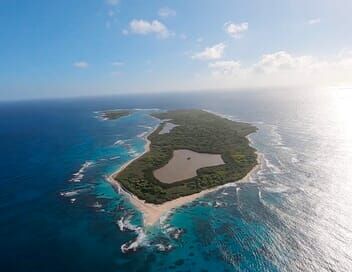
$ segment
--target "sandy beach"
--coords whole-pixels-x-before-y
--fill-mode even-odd
[[[243,179],[236,181],[232,183],[229,183],[209,189],[190,195],[185,196],[166,202],[162,204],[155,204],[147,203],[131,193],[123,189],[118,182],[114,177],[120,172],[124,169],[130,164],[142,156],[150,150],[150,141],[147,137],[152,133],[158,128],[160,124],[144,137],[146,141],[145,148],[144,152],[132,160],[123,165],[121,168],[107,178],[108,182],[112,184],[118,191],[120,193],[126,195],[134,206],[141,211],[143,216],[144,226],[151,226],[159,222],[161,217],[165,215],[171,211],[207,194],[218,190],[224,187],[242,182],[247,182],[254,173],[258,171],[261,167],[261,155],[257,152],[257,159],[258,163]]]

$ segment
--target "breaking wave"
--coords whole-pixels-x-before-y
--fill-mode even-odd
[[[79,182],[83,179],[84,175],[84,173],[87,169],[88,168],[94,164],[94,162],[92,161],[86,161],[81,167],[78,172],[74,173],[72,177],[69,181],[72,182]]]
[[[135,251],[139,248],[148,244],[147,237],[147,236],[142,227],[137,226],[132,224],[130,220],[131,220],[132,216],[131,215],[124,217],[120,218],[117,222],[118,228],[119,226],[120,231],[124,232],[125,231],[132,231],[136,233],[137,237],[134,239],[121,245],[121,250],[124,254],[131,251]]]

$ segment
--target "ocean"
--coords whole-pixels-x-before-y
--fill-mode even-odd
[[[205,92],[139,95],[12,102],[0,102],[0,269],[4,271],[208,271],[352,271],[352,121],[352,93],[348,90],[325,90],[281,91]],[[210,110],[235,120],[248,122],[258,127],[258,132],[249,136],[252,144],[263,156],[262,168],[247,183],[232,184],[182,207],[164,217],[159,225],[146,229],[141,228],[142,216],[127,200],[106,182],[105,177],[144,151],[145,137],[159,122],[147,114],[152,111],[177,108],[197,108]],[[113,121],[101,120],[99,111],[121,108],[138,109],[132,115]],[[133,243],[136,248],[135,252],[122,253],[121,246]]]

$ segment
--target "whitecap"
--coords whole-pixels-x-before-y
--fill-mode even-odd
[[[118,159],[121,157],[119,156],[115,156],[110,158],[109,159],[109,160],[113,160]]]
[[[87,169],[88,168],[95,163],[92,161],[86,161],[81,167],[78,172],[74,173],[72,176],[74,176],[68,181],[75,182],[79,182],[83,179],[84,175],[84,173]]]
[[[281,171],[278,167],[273,164],[264,156],[263,157],[265,164],[267,167],[268,168],[274,173],[276,174],[281,173]]]
[[[130,220],[131,220],[132,216],[133,215],[129,215],[125,217],[121,217],[117,222],[117,223],[119,227],[120,231],[124,231],[128,230],[132,231],[136,231],[139,227],[132,224]]]
[[[121,252],[126,253],[130,251],[135,251],[140,247],[147,244],[147,237],[143,229],[143,228],[137,226],[132,224],[130,220],[132,217],[132,215],[129,215],[125,217],[122,217],[117,221],[120,231],[132,231],[134,232],[138,235],[135,239],[121,245]]]
[[[116,145],[123,145],[125,142],[125,140],[120,140],[122,139],[118,140],[113,144]]]
[[[139,127],[144,128],[150,130],[154,129],[153,128],[153,127],[145,125],[139,125]]]
[[[170,244],[165,245],[161,243],[156,244],[155,246],[158,251],[165,252],[170,251],[172,249],[172,245]]]
[[[276,193],[286,193],[290,191],[291,189],[290,187],[280,184],[275,184],[275,186],[273,186],[265,185],[262,189],[267,192]]]
[[[102,208],[102,204],[101,203],[97,201],[98,202],[96,202],[91,206],[94,208],[98,209]]]
[[[178,240],[180,238],[181,234],[185,233],[183,232],[185,231],[181,228],[169,227],[166,229],[166,233],[172,238]]]
[[[65,197],[72,197],[78,195],[80,193],[88,191],[90,189],[84,188],[86,189],[80,189],[69,191],[60,192],[60,196]]]
[[[137,156],[138,154],[138,152],[136,150],[132,149],[131,148],[128,152],[129,155],[133,157]]]
[[[138,138],[145,138],[146,136],[149,132],[150,131],[145,131],[137,135]]]
[[[160,226],[165,228],[165,227],[169,225],[170,224],[164,225],[169,216],[172,214],[172,211],[169,211],[164,214],[160,216],[159,221]]]
[[[213,205],[214,208],[217,208],[226,206],[226,203],[218,201],[215,201],[215,203]]]
[[[61,192],[60,191],[60,195],[64,197],[71,197],[77,195],[78,195],[79,191],[80,190],[73,190],[75,191]]]
[[[300,160],[295,157],[292,157],[291,160],[292,163],[298,163],[299,161]]]
[[[137,234],[137,238],[121,245],[121,251],[124,253],[126,253],[130,251],[135,251],[139,248],[145,245],[147,245],[147,236],[141,227],[137,227],[135,231]]]

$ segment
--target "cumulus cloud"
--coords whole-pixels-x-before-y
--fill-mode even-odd
[[[312,56],[298,56],[296,57],[284,51],[281,51],[270,54],[263,55],[260,61],[253,66],[253,70],[258,72],[271,73],[279,71],[285,71],[301,69],[307,69],[308,67],[312,68],[313,66],[317,64],[315,60],[314,61]]]
[[[168,38],[171,34],[171,33],[165,25],[157,20],[149,21],[151,22],[144,20],[137,20],[135,19],[130,22],[129,26],[129,30],[123,30],[123,34],[129,34],[129,33],[142,35],[155,34],[157,37],[162,38]]]
[[[232,22],[228,22],[224,24],[224,28],[227,33],[232,37],[237,39],[241,38],[243,33],[247,31],[249,27],[249,24],[246,22],[241,23],[237,24]]]
[[[164,8],[160,8],[158,12],[158,15],[163,18],[176,16],[176,11],[168,7],[162,7]]]
[[[74,62],[73,65],[75,67],[80,69],[84,69],[88,67],[90,65],[85,61],[76,61],[78,62]]]
[[[223,56],[226,45],[223,43],[219,43],[211,47],[206,47],[203,51],[196,53],[193,56],[192,54],[192,59],[205,60],[212,60],[221,59]]]
[[[314,19],[310,19],[308,22],[309,25],[313,25],[318,24],[322,21],[321,20],[320,18],[312,18]]]

